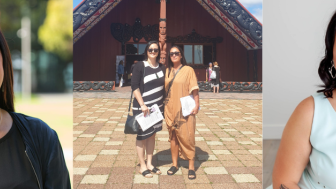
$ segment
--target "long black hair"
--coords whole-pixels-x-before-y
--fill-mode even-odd
[[[320,63],[318,71],[319,76],[323,82],[325,84],[324,85],[319,86],[324,88],[316,92],[323,92],[326,97],[328,98],[332,98],[333,96],[333,91],[336,87],[336,77],[334,80],[331,76],[329,72],[329,68],[331,67],[333,58],[333,48],[335,43],[336,23],[336,12],[335,12],[332,17],[328,25],[325,38],[325,44],[326,48],[325,51],[325,55],[321,62]],[[334,70],[331,71],[335,74],[336,74]]]
[[[157,44],[159,52],[158,50],[158,57],[157,55],[156,60],[157,64],[160,60],[160,53],[161,49],[160,51],[160,46],[158,42],[159,41],[149,41],[146,46],[145,49],[144,56],[145,54],[144,60],[146,60],[147,62],[148,58],[148,53],[147,55],[149,47],[153,44]]]
[[[14,113],[14,102],[13,81],[13,71],[11,57],[9,48],[7,43],[3,34],[0,29],[0,48],[2,56],[4,76],[3,81],[1,85],[0,92],[0,108],[1,108],[7,111],[13,111]]]
[[[168,73],[168,77],[169,77],[171,70],[171,69],[174,65],[172,61],[171,62],[170,52],[172,48],[177,48],[179,51],[181,55],[182,56],[181,61],[182,66],[187,65],[187,64],[182,48],[179,46],[178,46],[175,45],[171,47],[168,54],[167,55],[169,56],[168,61],[168,68],[169,72]]]

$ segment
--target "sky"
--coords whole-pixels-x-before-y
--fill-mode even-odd
[[[262,23],[262,0],[239,0],[240,3],[261,23]],[[73,8],[74,8],[83,1],[81,0],[73,0]]]

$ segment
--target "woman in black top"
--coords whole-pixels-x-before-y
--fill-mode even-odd
[[[139,62],[135,64],[132,74],[132,90],[135,97],[133,104],[132,110],[134,115],[142,113],[145,115],[149,114],[149,108],[155,104],[159,106],[161,112],[163,113],[164,87],[164,80],[165,66],[159,63],[160,54],[160,50],[159,45],[157,41],[150,41],[147,45],[145,49],[145,61]],[[140,161],[140,173],[144,176],[148,178],[153,177],[151,173],[152,172],[156,174],[161,174],[161,171],[152,165],[152,159],[155,143],[155,133],[162,130],[162,121],[159,122],[145,131],[139,130],[137,135],[137,139],[136,143],[138,156]],[[144,149],[146,149],[147,159],[147,164],[145,163],[144,158]]]
[[[71,189],[69,174],[65,162],[62,150],[56,132],[53,130],[41,120],[20,114],[14,112],[13,73],[10,51],[1,30],[0,32],[0,109],[0,188],[31,189],[44,189],[42,188],[54,189],[58,188],[67,189]]]

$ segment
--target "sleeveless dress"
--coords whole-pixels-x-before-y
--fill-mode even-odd
[[[300,180],[298,186],[303,189],[336,189],[336,112],[331,105],[328,99],[324,95],[323,93],[318,93],[313,95],[314,101],[314,114],[310,140],[312,147],[312,151],[310,155],[308,164],[304,170]],[[271,186],[266,189],[271,189],[274,187]]]
[[[147,61],[143,61],[144,63],[145,74],[144,79],[144,91],[142,95],[142,96],[144,103],[148,108],[155,104],[159,106],[161,112],[163,115],[164,85],[164,74],[162,70],[159,66],[155,67],[151,67],[149,63]],[[150,137],[155,133],[162,130],[162,121],[158,122],[158,123],[144,131],[143,132],[140,128],[138,131],[137,136],[137,140],[142,140],[146,139]],[[141,107],[137,101],[138,100],[134,100],[132,110],[133,110],[133,114],[137,114],[142,113]]]

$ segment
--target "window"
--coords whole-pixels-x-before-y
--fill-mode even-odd
[[[144,54],[145,49],[146,45],[147,44],[126,44],[126,55],[140,55]]]
[[[209,62],[212,62],[212,46],[211,44],[207,44],[199,45],[201,44],[195,45],[183,44],[177,44],[177,46],[179,46],[183,49],[187,64],[202,65],[208,65]]]

